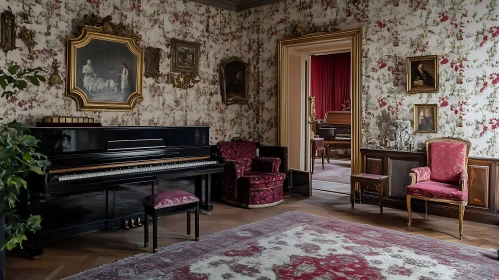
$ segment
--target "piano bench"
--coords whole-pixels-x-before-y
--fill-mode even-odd
[[[181,212],[187,212],[187,235],[191,235],[191,213],[195,212],[195,238],[197,242],[199,239],[199,200],[194,194],[179,190],[172,191],[160,192],[147,197],[143,201],[145,215],[144,220],[144,248],[148,247],[148,217],[152,215],[153,227],[153,253],[157,253],[157,217],[180,213]]]

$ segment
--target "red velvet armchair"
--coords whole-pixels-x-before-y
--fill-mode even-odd
[[[255,208],[273,206],[284,202],[283,191],[283,183],[286,177],[285,173],[280,173],[279,168],[282,161],[278,158],[260,157],[256,156],[256,144],[253,142],[242,141],[238,142],[226,141],[222,141],[217,144],[217,155],[225,161],[225,169],[222,178],[222,199],[227,203],[248,208]]]
[[[427,166],[415,168],[411,169],[410,175],[412,180],[411,184],[407,188],[408,227],[410,229],[412,217],[411,216],[411,198],[425,200],[425,219],[427,216],[427,202],[430,201],[442,202],[457,205],[459,205],[459,238],[462,239],[463,233],[463,220],[465,207],[468,201],[468,175],[467,171],[470,142],[465,140],[454,138],[437,138],[426,141],[427,161]]]

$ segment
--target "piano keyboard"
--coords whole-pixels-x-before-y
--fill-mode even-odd
[[[168,162],[170,161],[165,162],[146,164],[131,166],[123,166],[102,170],[91,170],[76,172],[63,173],[53,176],[59,181],[66,181],[90,178],[126,174],[135,173],[156,171],[161,170],[168,170],[182,168],[195,167],[200,166],[204,166],[219,163],[215,160],[194,160],[196,161]]]

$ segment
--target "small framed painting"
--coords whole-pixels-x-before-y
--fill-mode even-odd
[[[438,108],[437,104],[414,104],[414,133],[436,133],[438,129],[438,115],[437,117]]]
[[[200,44],[196,42],[190,42],[176,39],[172,38],[170,42],[170,50],[172,59],[171,64],[171,72],[180,73],[185,73],[198,74]]]
[[[407,76],[407,93],[428,93],[437,92],[439,89],[438,64],[438,57],[434,55],[430,56],[412,57],[407,58],[406,68]]]
[[[16,19],[9,6],[9,10],[3,11],[0,15],[0,27],[1,25],[0,34],[0,48],[6,52],[15,49],[16,33],[16,25],[15,21]]]
[[[226,105],[235,104],[246,104],[248,101],[249,71],[249,65],[240,59],[236,57],[233,57],[221,62],[220,69],[220,84],[222,93],[222,97],[223,101]]]

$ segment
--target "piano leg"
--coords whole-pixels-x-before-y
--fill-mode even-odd
[[[195,194],[200,200],[200,206],[201,210],[209,212],[213,210],[213,205],[211,202],[211,174],[206,174],[208,175],[201,175],[195,176]]]
[[[105,230],[108,230],[109,228],[109,196],[109,188],[106,188],[105,193],[106,191],[105,206],[106,212],[105,217],[106,221],[105,226]]]

